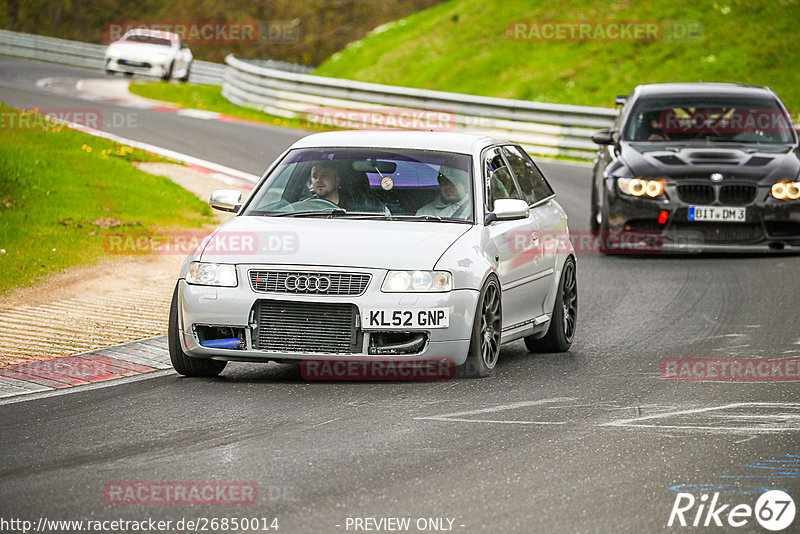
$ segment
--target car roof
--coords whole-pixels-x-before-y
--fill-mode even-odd
[[[684,82],[686,83],[667,83],[639,85],[634,90],[633,96],[640,98],[663,96],[710,96],[735,97],[775,97],[774,92],[769,87],[727,83]]]
[[[397,130],[386,131],[365,130],[347,130],[312,134],[301,139],[292,145],[292,148],[347,147],[394,148],[419,149],[471,154],[487,146],[498,144],[509,144],[510,142],[502,139],[472,134],[441,132]]]

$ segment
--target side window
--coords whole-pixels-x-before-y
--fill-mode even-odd
[[[488,192],[489,205],[486,207],[491,211],[494,205],[494,201],[498,199],[522,199],[511,174],[501,154],[500,150],[495,148],[488,151],[485,156],[484,161],[484,169]]]
[[[516,146],[505,146],[505,152],[513,173],[521,187],[525,199],[529,204],[533,204],[554,194],[553,190],[549,186],[541,173],[526,153]]]

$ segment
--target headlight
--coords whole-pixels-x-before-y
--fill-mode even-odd
[[[800,182],[780,182],[773,185],[771,189],[771,193],[774,198],[783,200],[784,199],[789,199],[794,200],[800,198]]]
[[[664,182],[661,180],[649,180],[637,178],[617,178],[617,183],[620,191],[624,194],[637,197],[646,196],[652,198],[658,197],[664,193]]]
[[[225,264],[192,262],[186,276],[186,282],[191,284],[217,286],[236,287],[238,283],[235,265]]]
[[[120,56],[120,52],[116,49],[114,48],[109,48],[107,51],[107,56],[111,57],[112,58],[117,58]]]
[[[384,280],[381,290],[384,292],[449,292],[452,288],[452,278],[450,273],[445,271],[418,271],[389,271]]]
[[[153,56],[153,61],[158,63],[162,63],[166,61],[167,57],[167,55],[163,53],[158,53]]]

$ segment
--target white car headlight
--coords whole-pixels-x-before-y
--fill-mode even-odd
[[[449,292],[452,288],[452,278],[451,273],[444,271],[426,271],[418,270],[416,271],[389,271],[384,280],[381,290],[384,292]]]
[[[153,62],[160,63],[164,63],[167,59],[167,54],[162,53],[158,53],[153,56]]]
[[[231,287],[237,287],[238,281],[235,265],[211,263],[192,262],[186,276],[186,282],[190,284]]]
[[[109,48],[106,53],[107,56],[113,58],[117,58],[120,56],[120,52],[115,48]]]

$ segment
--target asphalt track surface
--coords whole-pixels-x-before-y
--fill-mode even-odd
[[[159,519],[251,517],[278,518],[281,532],[356,532],[352,518],[411,518],[411,533],[418,518],[450,518],[453,532],[557,532],[760,531],[754,518],[743,528],[666,527],[678,490],[696,494],[720,492],[719,504],[755,504],[760,488],[784,488],[800,505],[800,399],[797,382],[707,382],[662,380],[658,363],[665,357],[799,357],[797,256],[693,256],[673,258],[609,257],[583,252],[578,258],[580,308],[576,340],[568,354],[529,354],[521,342],[504,346],[494,378],[421,382],[306,382],[288,365],[231,363],[219,379],[187,379],[168,371],[106,387],[0,404],[0,519]],[[114,133],[257,174],[302,132],[189,118],[142,109],[136,127],[120,128]],[[257,503],[249,505],[116,505],[107,503],[103,493],[108,484],[136,482],[229,481],[254,483],[260,489]],[[104,114],[131,111],[108,103],[86,101],[37,89],[35,81],[47,77],[78,79],[105,74],[0,57],[0,101],[16,107],[76,107],[101,109]],[[589,205],[588,167],[544,161],[541,165],[570,216],[571,230],[586,230]],[[685,514],[691,525],[698,506]]]

